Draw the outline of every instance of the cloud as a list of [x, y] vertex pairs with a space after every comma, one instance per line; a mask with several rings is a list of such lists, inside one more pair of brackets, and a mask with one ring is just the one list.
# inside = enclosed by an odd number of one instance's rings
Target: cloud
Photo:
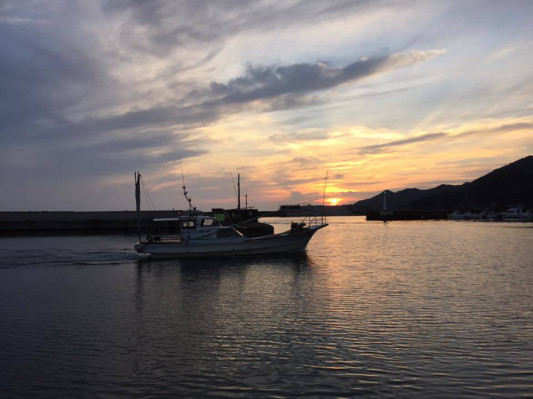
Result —
[[356, 81], [397, 68], [401, 68], [427, 61], [443, 53], [442, 49], [429, 51], [412, 51], [408, 53], [387, 55], [376, 57], [364, 58], [353, 62], [343, 67], [333, 67], [323, 63], [308, 64], [304, 63], [282, 66], [248, 66], [243, 76], [231, 80], [225, 84], [215, 82], [210, 85], [212, 94], [221, 96], [221, 101], [225, 103], [241, 103], [276, 97], [289, 94], [303, 94], [325, 90]]
[[279, 133], [269, 136], [270, 140], [276, 143], [283, 143], [299, 141], [318, 141], [327, 139], [331, 136], [330, 132], [311, 130], [292, 133]]
[[34, 179], [36, 175], [46, 175], [48, 179], [74, 178], [78, 176], [89, 176], [106, 179], [118, 174], [129, 173], [133, 168], [148, 172], [156, 170], [163, 165], [175, 164], [179, 158], [184, 159], [201, 155], [207, 153], [206, 149], [193, 144], [181, 143], [175, 139], [172, 146], [165, 145], [155, 149], [148, 146], [142, 146], [142, 141], [125, 140], [131, 148], [121, 148], [122, 141], [115, 141], [95, 146], [86, 146], [78, 148], [59, 147], [42, 152], [28, 151], [30, 155], [25, 159], [21, 159], [17, 151], [10, 152], [0, 160], [0, 167], [18, 171], [16, 176], [4, 175], [7, 180]]
[[519, 130], [526, 130], [528, 129], [533, 130], [533, 122], [516, 122], [518, 123], [503, 124], [499, 126], [489, 128], [481, 129], [476, 129], [470, 130], [454, 135], [454, 137], [464, 137], [476, 135], [488, 135], [493, 134], [506, 133]]
[[2, 92], [0, 99], [0, 117], [4, 130], [19, 125], [28, 126], [29, 122], [46, 119], [53, 121], [61, 120], [66, 112], [88, 95], [95, 95], [99, 86], [103, 85], [105, 75], [97, 62], [86, 54], [80, 51], [74, 43], [64, 42], [60, 46], [56, 46], [56, 41], [39, 26], [0, 24], [0, 85]]
[[317, 157], [308, 156], [306, 157], [296, 157], [286, 162], [286, 166], [288, 166], [290, 170], [294, 170], [295, 168], [304, 170], [313, 169], [322, 164], [322, 160]]
[[396, 147], [411, 144], [413, 143], [429, 141], [439, 139], [448, 136], [448, 134], [443, 132], [438, 133], [431, 133], [418, 136], [406, 139], [392, 141], [387, 143], [382, 144], [359, 147], [359, 153], [363, 154], [367, 154], [378, 153], [391, 147]]
[[383, 6], [391, 7], [390, 2], [381, 0], [362, 0], [358, 1], [340, 0], [331, 3], [318, 0], [308, 0], [284, 2], [241, 0], [221, 0], [217, 1], [199, 0], [186, 0], [182, 1], [164, 0], [156, 1], [116, 0], [103, 3], [103, 12], [119, 15], [122, 22], [122, 39], [130, 44], [135, 49], [163, 56], [176, 47], [198, 48], [204, 50], [207, 46], [211, 47], [226, 40], [231, 37], [256, 31], [263, 32], [286, 29], [301, 25], [314, 24], [334, 18], [343, 18], [348, 14], [377, 9]]
[[424, 134], [416, 137], [393, 141], [381, 144], [366, 146], [358, 148], [360, 154], [370, 154], [382, 152], [392, 147], [396, 147], [415, 143], [436, 140], [447, 137], [445, 138], [452, 140], [475, 135], [487, 135], [512, 132], [513, 131], [520, 130], [533, 129], [533, 123], [527, 122], [517, 122], [519, 123], [504, 124], [499, 126], [483, 129], [474, 129], [455, 134], [444, 132]]
[[[311, 93], [319, 92], [359, 80], [377, 73], [383, 73], [397, 67], [401, 67], [431, 59], [441, 52], [429, 51], [425, 52], [416, 51], [404, 54], [396, 54], [359, 60], [342, 67], [330, 67], [323, 63], [309, 64], [302, 63], [282, 66], [248, 67], [243, 75], [230, 80], [225, 84], [214, 82], [202, 93], [203, 101], [195, 104], [158, 105], [142, 109], [134, 109], [118, 114], [101, 117], [88, 116], [77, 122], [64, 116], [70, 105], [65, 101], [70, 98], [63, 99], [64, 103], [54, 104], [53, 90], [55, 69], [69, 68], [70, 59], [64, 60], [60, 57], [54, 57], [47, 75], [42, 77], [47, 85], [45, 90], [29, 86], [20, 78], [14, 77], [13, 95], [9, 104], [18, 111], [10, 114], [12, 129], [7, 132], [6, 141], [49, 140], [53, 138], [60, 139], [100, 135], [119, 130], [167, 126], [177, 133], [208, 125], [222, 116], [241, 111], [247, 106], [259, 100], [263, 101], [266, 110], [296, 107], [307, 103], [306, 96]], [[73, 79], [79, 78], [81, 87], [90, 86], [91, 80], [91, 69], [83, 68], [72, 68]], [[294, 135], [292, 139], [321, 139], [327, 136], [323, 133]], [[17, 72], [13, 66], [1, 79], [8, 81]], [[28, 108], [33, 110], [29, 115], [21, 111]], [[59, 83], [57, 90], [61, 93], [65, 93]], [[17, 92], [26, 93], [22, 95], [17, 102]], [[68, 86], [68, 81], [62, 81], [62, 85]], [[39, 101], [39, 104], [31, 104], [31, 101]], [[52, 98], [47, 100], [49, 93]], [[280, 102], [280, 97], [286, 100]]]
[[[307, 23], [342, 16], [344, 12], [379, 7], [375, 2], [338, 1], [331, 5], [318, 1], [301, 1], [274, 5], [269, 2], [220, 1], [142, 2], [128, 0], [100, 3], [81, 3], [62, 8], [46, 2], [32, 2], [28, 4], [7, 0], [0, 5], [3, 16], [0, 22], [0, 85], [0, 118], [2, 122], [4, 145], [41, 145], [45, 142], [85, 139], [89, 137], [108, 136], [127, 129], [134, 135], [146, 129], [166, 128], [175, 135], [186, 134], [192, 129], [209, 125], [223, 116], [239, 112], [250, 107], [257, 111], [284, 110], [316, 103], [312, 95], [383, 72], [421, 62], [435, 56], [435, 51], [417, 51], [361, 59], [344, 66], [330, 66], [325, 63], [298, 63], [282, 65], [248, 66], [243, 74], [225, 82], [213, 82], [202, 89], [197, 82], [183, 85], [175, 77], [187, 68], [181, 58], [168, 58], [165, 67], [141, 80], [126, 80], [122, 75], [139, 79], [138, 73], [151, 72], [147, 60], [135, 54], [135, 48], [157, 48], [156, 53], [167, 56], [171, 47], [178, 52], [183, 47], [188, 51], [198, 43], [213, 43], [246, 30]], [[200, 61], [217, 54], [216, 47], [198, 49]], [[165, 96], [155, 96], [155, 84], [165, 88]], [[144, 95], [159, 101], [142, 100]], [[131, 73], [132, 68], [139, 68], [137, 75]], [[309, 135], [295, 136], [301, 139], [313, 137]], [[324, 136], [316, 133], [316, 140]]]

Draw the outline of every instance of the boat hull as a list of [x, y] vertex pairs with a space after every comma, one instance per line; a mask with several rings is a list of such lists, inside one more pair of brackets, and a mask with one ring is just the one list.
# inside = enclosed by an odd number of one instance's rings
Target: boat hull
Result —
[[308, 243], [315, 233], [326, 225], [322, 225], [298, 231], [279, 234], [268, 235], [259, 237], [239, 237], [223, 239], [203, 240], [192, 240], [188, 242], [172, 242], [140, 243], [136, 244], [135, 248], [138, 253], [147, 255], [155, 259], [184, 258], [219, 257], [289, 253], [300, 252], [304, 251]]

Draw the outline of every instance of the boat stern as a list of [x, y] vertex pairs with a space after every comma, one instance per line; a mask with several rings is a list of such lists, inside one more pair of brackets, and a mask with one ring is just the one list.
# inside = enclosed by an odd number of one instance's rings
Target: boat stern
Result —
[[141, 242], [137, 242], [134, 246], [135, 251], [138, 253], [145, 254], [144, 249], [146, 246], [146, 244]]

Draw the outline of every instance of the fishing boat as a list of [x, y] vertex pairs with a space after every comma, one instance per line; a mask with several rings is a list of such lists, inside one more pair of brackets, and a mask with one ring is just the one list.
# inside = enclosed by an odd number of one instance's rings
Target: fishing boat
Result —
[[[308, 243], [317, 231], [327, 226], [325, 216], [307, 218], [298, 223], [292, 223], [290, 229], [282, 233], [250, 237], [244, 236], [232, 226], [223, 226], [213, 217], [199, 213], [192, 205], [184, 185], [183, 187], [185, 196], [189, 204], [189, 210], [186, 214], [178, 215], [174, 218], [154, 219], [154, 224], [165, 228], [160, 231], [172, 231], [172, 234], [165, 235], [161, 234], [149, 235], [143, 240], [141, 236], [140, 223], [138, 225], [138, 241], [134, 247], [137, 253], [154, 258], [189, 258], [278, 254], [300, 252], [304, 252]], [[140, 174], [136, 172], [136, 198], [138, 215], [140, 212]]]

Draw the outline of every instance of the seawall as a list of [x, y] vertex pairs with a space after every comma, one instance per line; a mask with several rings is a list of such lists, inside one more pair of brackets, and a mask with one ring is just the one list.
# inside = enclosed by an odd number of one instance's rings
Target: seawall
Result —
[[[0, 212], [0, 233], [31, 232], [96, 232], [100, 233], [111, 232], [137, 232], [137, 215], [136, 211], [97, 211], [93, 212], [45, 211], [37, 211], [35, 212]], [[142, 232], [146, 233], [152, 230], [154, 218], [161, 218], [176, 217], [179, 211], [173, 210], [159, 210], [157, 211], [141, 211], [141, 220]]]
[[448, 212], [432, 211], [390, 211], [384, 214], [380, 211], [369, 211], [366, 215], [366, 221], [377, 220], [383, 221], [404, 220], [443, 220], [448, 219]]

